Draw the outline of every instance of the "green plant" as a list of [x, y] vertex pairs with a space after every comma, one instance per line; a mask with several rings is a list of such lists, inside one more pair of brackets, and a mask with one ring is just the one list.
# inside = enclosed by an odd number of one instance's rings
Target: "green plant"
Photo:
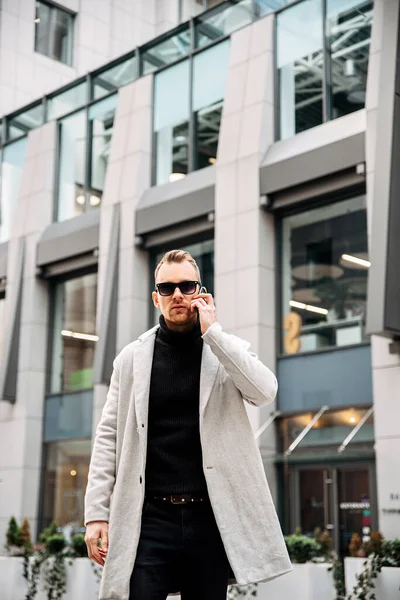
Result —
[[254, 583], [246, 586], [231, 585], [228, 589], [227, 600], [234, 600], [240, 597], [247, 599], [251, 597], [257, 597], [258, 593], [258, 584]]
[[47, 539], [52, 536], [57, 534], [58, 532], [58, 528], [57, 523], [53, 521], [48, 527], [44, 529], [39, 538], [40, 542], [45, 543], [46, 543]]
[[61, 551], [59, 551], [47, 559], [44, 571], [44, 582], [48, 600], [61, 600], [66, 591], [66, 577], [65, 554]]
[[88, 556], [87, 552], [87, 548], [85, 540], [85, 536], [82, 534], [77, 534], [72, 537], [71, 542], [71, 547], [73, 552], [76, 557], [86, 557]]
[[380, 550], [380, 554], [382, 559], [382, 566], [400, 567], [400, 539], [395, 539], [393, 540], [383, 540], [381, 544]]
[[353, 589], [352, 593], [348, 600], [376, 600], [375, 589], [375, 581], [382, 569], [382, 559], [379, 555], [373, 554], [367, 558], [363, 565], [364, 567], [363, 571], [358, 575], [356, 584]]
[[17, 522], [14, 516], [12, 516], [9, 521], [8, 528], [6, 534], [6, 543], [7, 547], [14, 546], [20, 546], [21, 544], [20, 534], [20, 530]]
[[57, 534], [51, 536], [46, 539], [46, 549], [50, 555], [56, 555], [62, 552], [65, 548], [67, 544], [65, 537], [61, 534]]
[[41, 567], [46, 557], [45, 551], [37, 551], [34, 553], [27, 550], [24, 555], [23, 566], [23, 575], [27, 582], [28, 586], [27, 592], [24, 600], [34, 600], [37, 594]]
[[292, 562], [301, 564], [304, 563], [309, 562], [316, 558], [322, 557], [324, 556], [322, 548], [319, 542], [314, 539], [297, 532], [289, 536], [285, 536], [285, 542]]
[[20, 542], [23, 547], [27, 550], [29, 550], [32, 548], [32, 544], [31, 537], [29, 521], [26, 519], [24, 519], [19, 533]]
[[345, 583], [344, 570], [344, 566], [342, 561], [336, 557], [332, 561], [332, 563], [328, 571], [332, 572], [333, 580], [334, 587], [336, 591], [336, 600], [346, 600]]

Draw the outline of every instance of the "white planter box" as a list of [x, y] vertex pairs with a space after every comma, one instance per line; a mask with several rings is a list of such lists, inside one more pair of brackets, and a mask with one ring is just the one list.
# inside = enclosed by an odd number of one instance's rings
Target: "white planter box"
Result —
[[[396, 598], [400, 598], [400, 568], [387, 567], [383, 567], [376, 581], [376, 596], [377, 600], [395, 600]], [[345, 558], [345, 573], [346, 593], [350, 596], [357, 581], [357, 577], [364, 569], [365, 558]]]
[[[70, 566], [66, 560], [67, 580], [67, 591], [62, 600], [97, 600], [99, 592], [99, 586], [88, 558], [75, 558]], [[23, 558], [0, 557], [0, 578], [1, 600], [20, 600], [24, 598], [27, 590], [27, 585], [22, 573]], [[44, 585], [43, 576], [39, 578], [38, 593], [35, 600], [47, 600], [47, 596], [44, 590]]]
[[327, 571], [330, 565], [324, 563], [320, 564], [308, 563], [303, 564], [294, 564], [292, 572], [269, 582], [259, 584], [258, 589], [257, 600], [287, 600], [291, 599], [300, 600], [335, 600], [336, 594], [334, 589], [332, 572]]

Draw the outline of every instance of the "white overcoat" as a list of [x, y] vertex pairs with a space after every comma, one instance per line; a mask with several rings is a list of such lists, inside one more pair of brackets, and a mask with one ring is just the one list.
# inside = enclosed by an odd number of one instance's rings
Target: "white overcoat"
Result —
[[[235, 579], [239, 585], [269, 580], [287, 573], [292, 569], [266, 478], [259, 449], [254, 438], [243, 400], [253, 405], [261, 406], [274, 401], [277, 389], [276, 377], [249, 349], [250, 344], [235, 336], [223, 332], [220, 324], [214, 323], [203, 336], [204, 343], [201, 363], [199, 417], [204, 472], [210, 499], [216, 520]], [[92, 521], [109, 521], [109, 545], [102, 578], [99, 600], [128, 600], [130, 578], [134, 565], [140, 533], [142, 508], [144, 500], [149, 392], [156, 326], [125, 347], [116, 358], [107, 398], [96, 434], [91, 460], [85, 500], [85, 523]]]

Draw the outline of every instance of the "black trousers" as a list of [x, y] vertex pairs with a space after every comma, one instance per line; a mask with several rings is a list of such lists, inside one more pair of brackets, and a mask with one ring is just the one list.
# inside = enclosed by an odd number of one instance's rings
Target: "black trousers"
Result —
[[130, 600], [166, 600], [169, 593], [180, 591], [182, 600], [226, 600], [230, 567], [210, 503], [193, 503], [186, 505], [175, 505], [161, 501], [146, 501], [143, 507], [141, 532], [136, 559], [130, 582]]

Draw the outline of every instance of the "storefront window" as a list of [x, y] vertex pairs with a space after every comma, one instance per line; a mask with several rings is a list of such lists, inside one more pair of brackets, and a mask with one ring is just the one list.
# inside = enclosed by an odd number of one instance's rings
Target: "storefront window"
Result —
[[364, 328], [366, 312], [368, 269], [370, 265], [368, 257], [366, 211], [364, 195], [352, 199], [284, 218], [283, 223], [282, 254], [283, 265], [282, 282], [283, 352], [287, 354], [309, 351], [317, 351], [322, 348], [358, 344], [366, 341]]
[[89, 183], [88, 198], [86, 202], [88, 208], [97, 207], [101, 201], [111, 144], [112, 134], [117, 101], [117, 96], [115, 95], [93, 105], [89, 108], [90, 138], [91, 167], [89, 177]]
[[[177, 247], [190, 253], [196, 261], [199, 268], [203, 284], [209, 293], [214, 294], [214, 239], [192, 244], [182, 244], [165, 246], [164, 248], [159, 248], [153, 256], [153, 267], [155, 268], [158, 263], [166, 252]], [[154, 324], [158, 323], [160, 312], [154, 308], [153, 313], [153, 320]], [[154, 283], [154, 268], [150, 275], [152, 278], [152, 286]]]
[[156, 75], [155, 84], [154, 129], [156, 136], [156, 183], [160, 184], [176, 180], [185, 176], [188, 171], [189, 110], [189, 61], [186, 60]]
[[56, 284], [54, 291], [53, 330], [51, 381], [51, 393], [69, 392], [93, 387], [93, 363], [96, 343], [98, 339], [96, 331], [97, 274], [90, 274]]
[[54, 520], [59, 527], [70, 526], [76, 533], [84, 524], [83, 520], [84, 510], [84, 498], [87, 482], [91, 451], [91, 439], [79, 439], [49, 443], [45, 445], [45, 456], [42, 527], [46, 527]]
[[11, 232], [12, 222], [15, 211], [17, 205], [22, 176], [22, 173], [25, 160], [27, 143], [27, 138], [24, 138], [4, 147], [2, 154], [1, 177], [0, 214], [0, 243], [8, 240]]
[[193, 61], [193, 108], [195, 123], [195, 169], [200, 169], [216, 162], [220, 125], [228, 71], [230, 43], [226, 41], [196, 55]]
[[85, 105], [87, 98], [87, 82], [85, 81], [76, 85], [49, 98], [48, 103], [48, 120], [56, 119], [77, 109]]
[[84, 193], [85, 173], [86, 145], [86, 115], [85, 111], [80, 111], [72, 116], [64, 119], [60, 122], [60, 147], [59, 170], [58, 207], [57, 221], [62, 221], [80, 214], [84, 211], [85, 197]]
[[364, 108], [365, 102], [373, 8], [373, 4], [364, 0], [327, 0], [326, 36], [330, 52], [329, 73], [331, 93], [330, 100], [331, 118], [336, 118]]

